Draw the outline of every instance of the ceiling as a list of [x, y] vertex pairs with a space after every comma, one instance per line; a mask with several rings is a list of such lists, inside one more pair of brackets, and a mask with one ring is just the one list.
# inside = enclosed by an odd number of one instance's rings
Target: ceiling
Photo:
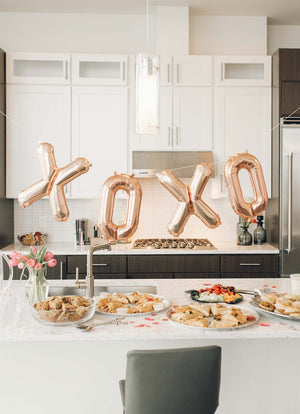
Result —
[[[190, 6], [190, 14], [226, 16], [268, 16], [268, 23], [275, 24], [300, 25], [300, 0], [149, 0], [150, 6], [156, 5], [167, 6]], [[0, 0], [0, 11], [13, 12], [26, 12], [81, 13], [123, 13], [128, 14], [145, 12], [146, 0]]]

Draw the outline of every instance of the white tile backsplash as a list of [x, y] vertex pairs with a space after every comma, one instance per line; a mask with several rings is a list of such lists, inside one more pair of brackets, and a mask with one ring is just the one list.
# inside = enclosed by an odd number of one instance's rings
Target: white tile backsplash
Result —
[[[99, 207], [99, 200], [68, 200], [68, 205], [70, 213], [68, 221], [63, 223], [58, 222], [53, 218], [48, 199], [43, 199], [26, 208], [21, 208], [16, 199], [14, 204], [15, 222], [15, 240], [17, 235], [37, 231], [48, 233], [48, 242], [73, 242], [75, 238], [75, 228], [74, 221], [78, 218], [85, 218], [89, 220], [89, 236], [93, 236], [93, 226], [97, 223]], [[143, 193], [139, 227], [133, 238], [144, 237], [168, 237], [170, 236], [167, 230], [167, 225], [172, 215], [176, 208], [177, 202], [175, 198], [159, 183], [157, 179], [140, 179]], [[232, 209], [228, 199], [212, 200], [204, 195], [210, 193], [209, 182], [204, 193], [203, 199], [221, 216], [222, 225], [215, 229], [209, 229], [195, 216], [191, 216], [181, 237], [206, 237], [213, 241], [236, 241], [236, 225], [238, 218]], [[126, 200], [122, 199], [117, 199], [114, 214], [114, 222], [119, 223], [126, 208]]]

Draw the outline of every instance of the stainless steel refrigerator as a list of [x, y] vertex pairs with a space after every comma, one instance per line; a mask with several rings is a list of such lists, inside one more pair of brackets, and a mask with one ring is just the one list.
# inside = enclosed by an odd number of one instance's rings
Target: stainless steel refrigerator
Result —
[[297, 118], [281, 118], [280, 127], [280, 157], [279, 161], [280, 165], [279, 172], [280, 181], [279, 188], [279, 233], [280, 261], [280, 272], [283, 277], [292, 273], [300, 273], [300, 117]]
[[[4, 115], [6, 107], [5, 102], [6, 102], [5, 83], [5, 52], [0, 49], [0, 109], [2, 113], [0, 113], [0, 248], [4, 247], [4, 246], [13, 242], [14, 238], [14, 217], [13, 200], [6, 199], [5, 179], [6, 163], [6, 120]], [[15, 166], [15, 168], [20, 168], [20, 166]]]

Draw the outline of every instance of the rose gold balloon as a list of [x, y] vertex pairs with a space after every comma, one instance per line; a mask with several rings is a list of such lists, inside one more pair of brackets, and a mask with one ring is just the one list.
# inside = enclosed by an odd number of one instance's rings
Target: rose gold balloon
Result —
[[34, 184], [30, 187], [20, 192], [18, 198], [19, 203], [23, 208], [30, 206], [31, 204], [49, 194], [51, 190], [53, 181], [57, 173], [57, 167], [54, 155], [54, 149], [52, 145], [48, 143], [41, 143], [38, 148], [38, 153], [40, 161], [42, 172], [42, 179], [38, 182]]
[[203, 163], [197, 166], [193, 176], [191, 185], [189, 186], [184, 185], [174, 174], [174, 173], [168, 170], [156, 174], [161, 184], [179, 201], [178, 206], [171, 220], [168, 225], [168, 229], [169, 233], [177, 237], [183, 232], [190, 215], [195, 214], [207, 226], [211, 228], [215, 228], [221, 224], [220, 218], [201, 198], [204, 189], [212, 172], [212, 167], [208, 164]]
[[[116, 174], [115, 172], [114, 176], [109, 177], [104, 183], [102, 189], [98, 223], [98, 227], [100, 231], [109, 242], [119, 240], [126, 240], [134, 234], [138, 227], [142, 194], [141, 186], [135, 178], [126, 174]], [[122, 225], [116, 225], [113, 221], [113, 213], [116, 193], [121, 189], [127, 193], [128, 197], [125, 223]]]
[[156, 174], [160, 182], [178, 201], [178, 205], [176, 210], [168, 225], [168, 229], [169, 233], [175, 236], [179, 235], [183, 232], [185, 225], [189, 218], [191, 214], [191, 210], [189, 193], [188, 186], [184, 185], [174, 174], [171, 170], [166, 170]]
[[57, 170], [57, 174], [51, 191], [49, 195], [49, 199], [52, 210], [54, 217], [57, 221], [66, 221], [69, 216], [69, 210], [67, 204], [64, 190], [64, 186], [81, 175], [87, 172], [91, 165], [85, 158], [78, 158], [66, 166], [62, 168]]
[[218, 227], [221, 223], [220, 217], [201, 199], [204, 189], [213, 171], [212, 166], [206, 163], [202, 163], [196, 167], [192, 178], [192, 182], [190, 186], [189, 185], [191, 201], [193, 209], [193, 213], [209, 228], [214, 228]]
[[53, 146], [49, 143], [41, 143], [38, 148], [38, 152], [42, 171], [42, 179], [25, 190], [20, 192], [18, 198], [19, 204], [24, 208], [29, 206], [38, 200], [48, 195], [54, 218], [58, 221], [66, 221], [69, 216], [69, 212], [66, 201], [64, 191], [64, 186], [82, 174], [86, 173], [91, 165], [89, 163], [85, 158], [78, 158], [74, 161], [61, 169], [58, 169], [56, 164]]
[[[244, 153], [240, 153], [230, 157], [225, 165], [224, 174], [227, 189], [233, 210], [241, 217], [248, 221], [263, 213], [267, 206], [268, 202], [268, 196], [263, 173], [261, 165], [257, 158], [251, 154], [246, 152]], [[251, 202], [245, 202], [239, 179], [238, 174], [242, 168], [246, 169], [249, 173], [254, 195], [254, 200]]]

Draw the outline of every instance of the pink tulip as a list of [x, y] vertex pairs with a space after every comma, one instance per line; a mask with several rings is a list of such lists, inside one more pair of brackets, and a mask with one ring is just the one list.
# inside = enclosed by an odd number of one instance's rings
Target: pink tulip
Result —
[[48, 266], [51, 267], [55, 267], [57, 263], [56, 259], [52, 259], [48, 262]]
[[41, 270], [42, 266], [42, 264], [41, 263], [37, 263], [34, 267], [35, 270]]
[[26, 264], [27, 264], [28, 267], [33, 268], [35, 266], [36, 262], [34, 259], [29, 259], [31, 260], [28, 260]]
[[11, 259], [9, 261], [10, 266], [16, 266], [20, 263], [19, 260], [18, 260], [15, 258]]
[[45, 261], [47, 261], [47, 262], [51, 260], [51, 258], [52, 260], [54, 256], [52, 252], [48, 251], [47, 251], [45, 255]]
[[9, 256], [10, 258], [15, 259], [18, 257], [18, 252], [14, 250], [9, 254]]
[[36, 248], [32, 246], [30, 248], [33, 254], [35, 255], [36, 253]]
[[24, 265], [22, 262], [19, 262], [17, 266], [19, 270], [20, 269], [23, 269]]
[[29, 260], [28, 256], [24, 255], [21, 255], [20, 258], [20, 260], [25, 261], [25, 262]]

